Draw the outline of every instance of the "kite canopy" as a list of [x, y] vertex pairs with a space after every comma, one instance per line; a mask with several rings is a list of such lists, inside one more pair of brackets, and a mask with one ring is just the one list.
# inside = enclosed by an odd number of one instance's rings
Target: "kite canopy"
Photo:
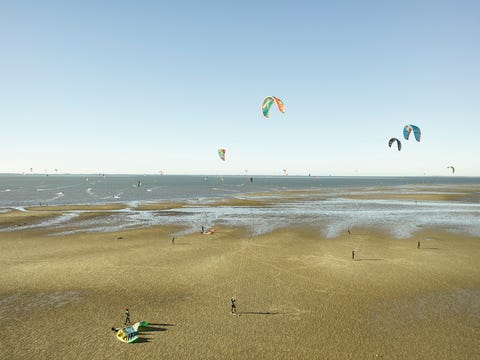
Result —
[[267, 96], [263, 101], [262, 105], [262, 109], [263, 115], [267, 118], [269, 117], [269, 113], [273, 103], [276, 103], [279, 111], [283, 113], [285, 112], [285, 108], [284, 103], [280, 99], [273, 96]]
[[139, 337], [137, 333], [133, 328], [129, 326], [124, 328], [117, 331], [116, 335], [117, 339], [123, 342], [127, 343], [131, 343], [137, 341]]
[[418, 141], [420, 141], [421, 136], [421, 132], [419, 128], [416, 126], [411, 124], [404, 126], [403, 134], [405, 139], [408, 140], [411, 133], [413, 131], [415, 138]]
[[447, 169], [450, 168], [453, 175], [454, 172], [455, 174], [455, 168], [452, 166], [447, 166]]
[[400, 141], [396, 138], [391, 138], [388, 143], [388, 145], [390, 148], [395, 141], [397, 142], [397, 146], [399, 151], [401, 150], [401, 146], [402, 146]]
[[138, 331], [140, 327], [146, 327], [150, 324], [146, 321], [141, 321], [129, 326], [117, 330], [116, 335], [117, 339], [123, 342], [127, 343], [131, 343], [137, 341], [139, 337], [138, 335]]
[[218, 154], [221, 160], [224, 161], [225, 161], [225, 157], [226, 149], [220, 148], [222, 149], [218, 149]]

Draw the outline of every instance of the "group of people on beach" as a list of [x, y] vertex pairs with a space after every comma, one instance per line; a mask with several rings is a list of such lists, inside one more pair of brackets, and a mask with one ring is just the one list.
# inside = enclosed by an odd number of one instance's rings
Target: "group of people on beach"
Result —
[[[238, 315], [236, 305], [236, 298], [232, 296], [230, 299], [231, 314], [234, 315]], [[125, 314], [124, 312], [125, 318], [124, 325], [131, 324], [129, 308], [125, 308]], [[351, 253], [352, 259], [352, 260], [356, 260], [355, 259], [356, 250], [354, 248]], [[172, 237], [172, 245], [173, 245], [175, 241], [175, 237]], [[418, 241], [417, 244], [417, 248], [420, 248], [420, 241]], [[203, 226], [202, 225], [202, 232], [203, 234], [205, 230]], [[351, 232], [349, 228], [347, 231], [350, 236]], [[111, 329], [113, 330], [117, 330], [119, 329], [113, 328]]]

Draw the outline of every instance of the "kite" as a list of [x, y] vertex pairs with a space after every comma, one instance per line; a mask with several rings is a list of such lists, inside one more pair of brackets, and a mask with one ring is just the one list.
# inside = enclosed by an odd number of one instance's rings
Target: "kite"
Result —
[[269, 116], [270, 109], [275, 101], [275, 104], [276, 102], [279, 111], [283, 113], [285, 113], [285, 108], [284, 103], [280, 99], [273, 96], [267, 96], [263, 101], [262, 106], [262, 110], [263, 114], [267, 119]]
[[452, 172], [453, 175], [455, 172], [455, 168], [452, 166], [447, 166], [447, 169], [450, 168]]
[[401, 148], [401, 142], [396, 138], [391, 138], [388, 143], [388, 145], [390, 148], [395, 141], [397, 142], [398, 149], [400, 152]]
[[218, 149], [218, 154], [221, 160], [224, 161], [225, 161], [225, 157], [226, 149], [220, 148], [222, 149]]
[[413, 131], [415, 138], [418, 141], [420, 141], [421, 136], [421, 132], [419, 128], [417, 126], [409, 124], [404, 127], [403, 134], [405, 139], [408, 140], [411, 133]]
[[131, 326], [127, 326], [123, 328], [112, 328], [112, 330], [116, 332], [116, 338], [121, 341], [127, 343], [131, 343], [136, 342], [139, 338], [138, 332], [140, 327], [148, 327], [149, 323], [145, 321], [140, 321], [142, 322], [138, 322]]

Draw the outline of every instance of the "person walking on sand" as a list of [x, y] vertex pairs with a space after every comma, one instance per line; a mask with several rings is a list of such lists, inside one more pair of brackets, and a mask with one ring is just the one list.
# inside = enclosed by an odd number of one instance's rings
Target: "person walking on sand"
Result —
[[231, 303], [231, 312], [233, 315], [237, 315], [236, 306], [236, 301], [235, 297], [231, 297], [230, 301]]
[[351, 235], [351, 232], [349, 228], [348, 228], [347, 232], [348, 230], [348, 235]]
[[129, 325], [131, 323], [129, 310], [127, 307], [125, 310], [125, 324], [126, 326], [128, 322]]
[[175, 239], [175, 237], [172, 237], [172, 245], [174, 245]]
[[418, 241], [417, 244], [417, 249], [421, 248], [420, 247], [420, 241]]
[[352, 260], [356, 259], [355, 258], [355, 250], [352, 250]]

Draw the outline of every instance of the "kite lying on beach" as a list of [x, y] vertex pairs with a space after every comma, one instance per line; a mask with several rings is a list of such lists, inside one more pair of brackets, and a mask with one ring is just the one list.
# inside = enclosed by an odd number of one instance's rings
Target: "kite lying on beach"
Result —
[[217, 231], [215, 230], [217, 229], [213, 228], [207, 231], [203, 231], [202, 234], [206, 234], [208, 235], [213, 234]]
[[142, 322], [138, 322], [134, 324], [131, 326], [127, 326], [123, 328], [119, 329], [113, 328], [111, 329], [116, 331], [116, 338], [121, 341], [127, 343], [132, 343], [138, 340], [139, 336], [138, 335], [138, 331], [139, 327], [147, 327], [149, 322], [143, 321]]

